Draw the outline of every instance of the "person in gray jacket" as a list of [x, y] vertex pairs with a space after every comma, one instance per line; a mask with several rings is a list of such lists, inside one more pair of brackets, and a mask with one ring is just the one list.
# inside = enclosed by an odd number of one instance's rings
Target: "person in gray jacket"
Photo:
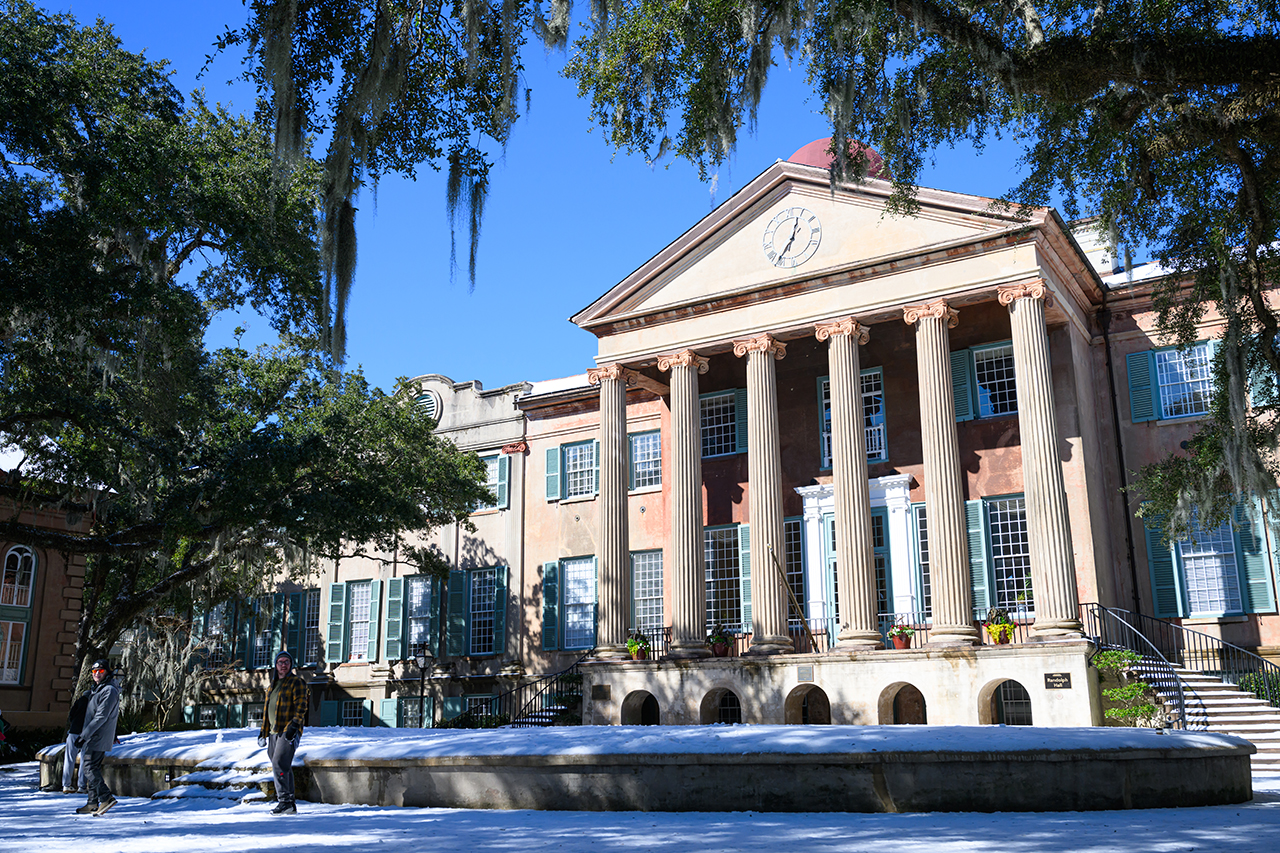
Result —
[[111, 750], [114, 743], [120, 704], [119, 690], [114, 681], [114, 677], [107, 661], [98, 659], [92, 666], [92, 675], [95, 685], [90, 696], [83, 729], [75, 744], [81, 751], [81, 758], [87, 765], [88, 801], [85, 805], [76, 810], [77, 814], [105, 815], [117, 802], [104, 781], [102, 771], [105, 754]]

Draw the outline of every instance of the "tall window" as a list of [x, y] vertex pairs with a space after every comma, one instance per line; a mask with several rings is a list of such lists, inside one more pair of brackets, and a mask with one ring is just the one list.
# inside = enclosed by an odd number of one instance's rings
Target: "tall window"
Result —
[[632, 553], [632, 582], [634, 617], [634, 626], [648, 637], [653, 638], [662, 632], [664, 628], [663, 595], [663, 551], [647, 551]]
[[15, 684], [20, 683], [21, 675], [21, 668], [26, 630], [26, 623], [18, 621], [0, 621], [0, 683], [9, 684]]
[[1016, 387], [1013, 350], [1012, 344], [973, 350], [973, 354], [978, 402], [978, 417], [990, 417], [1017, 412]]
[[595, 455], [595, 441], [586, 441], [563, 446], [564, 474], [564, 497], [569, 498], [594, 494], [596, 490], [595, 480], [597, 467]]
[[595, 645], [596, 572], [594, 557], [582, 557], [562, 560], [564, 593], [565, 649], [589, 649]]
[[917, 553], [919, 569], [919, 585], [917, 605], [926, 619], [931, 618], [931, 594], [928, 533], [926, 506], [918, 503], [914, 508], [914, 513], [917, 537]]
[[497, 599], [496, 592], [496, 569], [475, 569], [470, 574], [470, 655], [486, 655], [495, 653], [495, 624]]
[[320, 625], [321, 593], [319, 589], [308, 590], [304, 595], [303, 606], [303, 664], [308, 666], [317, 664], [322, 659], [324, 651]]
[[494, 454], [480, 457], [482, 463], [485, 467], [486, 473], [486, 488], [495, 495], [495, 502], [486, 506], [478, 507], [478, 510], [499, 508], [505, 503], [501, 491], [504, 484], [502, 474], [502, 458], [500, 454]]
[[430, 576], [411, 576], [406, 579], [406, 606], [408, 653], [412, 658], [430, 646], [429, 629], [433, 605], [431, 592], [432, 586]]
[[1205, 414], [1208, 410], [1212, 389], [1212, 359], [1208, 341], [1189, 346], [1186, 350], [1163, 350], [1155, 352], [1155, 362], [1159, 393], [1161, 418], [1174, 418]]
[[228, 602], [221, 602], [210, 609], [206, 616], [205, 641], [207, 652], [207, 660], [209, 668], [218, 668], [228, 665], [229, 659], [232, 627], [231, 623], [232, 605]]
[[369, 640], [369, 625], [371, 602], [371, 584], [367, 582], [350, 583], [349, 590], [348, 621], [348, 659], [358, 661], [367, 659]]
[[887, 571], [888, 559], [888, 541], [886, 535], [886, 516], [882, 513], [873, 511], [871, 518], [871, 529], [873, 549], [873, 559], [877, 596], [877, 615], [884, 615], [890, 612], [889, 599], [889, 580]]
[[272, 599], [270, 595], [258, 597], [253, 613], [251, 668], [264, 668], [271, 665], [273, 653], [271, 624], [272, 614]]
[[629, 435], [631, 469], [630, 474], [630, 489], [639, 489], [661, 485], [661, 437], [659, 431], [653, 431]]
[[788, 584], [800, 609], [799, 614], [789, 598], [786, 604], [789, 629], [800, 630], [807, 611], [803, 553], [803, 519], [785, 519], [784, 524], [784, 542], [783, 546], [785, 570]]
[[[873, 368], [862, 372], [860, 378], [860, 388], [862, 399], [865, 447], [868, 462], [887, 460], [886, 426], [882, 368]], [[826, 469], [832, 468], [831, 431], [831, 408], [830, 381], [828, 377], [822, 377], [819, 381], [821, 412], [821, 468]]]
[[16, 684], [21, 682], [25, 639], [28, 633], [35, 566], [35, 553], [27, 546], [12, 546], [5, 555], [2, 579], [0, 583], [0, 605], [6, 606], [0, 625], [0, 683]]
[[704, 543], [706, 590], [706, 608], [708, 631], [720, 626], [731, 632], [744, 632], [751, 629], [745, 622], [742, 607], [742, 580], [740, 570], [739, 532], [737, 527], [704, 529]]
[[1238, 579], [1234, 537], [1229, 522], [1224, 522], [1221, 526], [1207, 531], [1196, 524], [1190, 537], [1176, 544], [1182, 565], [1190, 614], [1226, 614], [1243, 612], [1243, 603]]
[[995, 586], [995, 601], [998, 606], [1028, 617], [1035, 610], [1031, 579], [1025, 500], [1019, 497], [986, 501], [991, 561]]
[[701, 413], [701, 435], [702, 457], [709, 457], [738, 453], [737, 396], [736, 392], [731, 391], [703, 396], [700, 401]]
[[8, 605], [18, 607], [30, 607], [35, 564], [34, 554], [31, 549], [24, 546], [15, 546], [10, 548], [5, 557], [3, 579], [0, 585], [0, 605]]

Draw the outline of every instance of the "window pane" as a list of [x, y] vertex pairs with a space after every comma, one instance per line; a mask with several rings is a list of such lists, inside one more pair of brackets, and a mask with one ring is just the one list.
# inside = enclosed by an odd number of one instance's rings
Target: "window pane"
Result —
[[272, 596], [260, 596], [257, 601], [254, 617], [252, 663], [252, 668], [265, 668], [272, 664], [271, 658], [273, 653], [272, 644], [271, 622]]
[[924, 614], [925, 618], [931, 618], [931, 593], [927, 521], [926, 508], [923, 504], [915, 508], [915, 513], [918, 541], [918, 556], [920, 564], [920, 577], [921, 585], [918, 604]]
[[1013, 350], [1011, 345], [990, 348], [974, 351], [974, 360], [979, 400], [979, 416], [986, 417], [1012, 413], [1017, 411]]
[[496, 711], [496, 697], [484, 695], [482, 696], [469, 696], [465, 697], [466, 711], [476, 715], [493, 715]]
[[306, 591], [304, 613], [305, 613], [303, 651], [305, 665], [315, 665], [320, 661], [323, 651], [320, 630], [320, 589]]
[[428, 647], [430, 639], [429, 634], [429, 626], [432, 609], [430, 577], [414, 576], [406, 579], [406, 607], [408, 622], [408, 655], [413, 657]]
[[349, 586], [349, 643], [348, 652], [350, 660], [364, 660], [368, 654], [371, 587], [369, 582], [354, 583]]
[[207, 659], [209, 668], [219, 668], [226, 665], [228, 661], [228, 642], [230, 627], [228, 623], [231, 609], [227, 601], [216, 605], [208, 611], [205, 636], [205, 646], [207, 650]]
[[804, 574], [802, 520], [798, 519], [784, 520], [784, 548], [786, 577], [800, 610], [799, 614], [789, 598], [786, 604], [788, 615], [788, 627], [799, 631], [803, 617], [807, 612], [807, 606]]
[[745, 631], [741, 607], [741, 578], [740, 574], [738, 532], [736, 527], [704, 530], [704, 545], [707, 601], [706, 606], [708, 632], [719, 625], [729, 632]]
[[495, 605], [496, 601], [496, 569], [479, 569], [471, 572], [471, 622], [470, 653], [474, 655], [494, 654]]
[[663, 556], [661, 551], [649, 551], [632, 554], [633, 588], [635, 627], [651, 639], [661, 633], [664, 627], [663, 598]]
[[0, 604], [22, 607], [29, 607], [34, 566], [34, 556], [32, 551], [24, 546], [15, 546], [8, 551], [5, 558], [3, 580], [0, 584]]
[[341, 725], [347, 727], [363, 727], [363, 704], [361, 700], [343, 700], [341, 708]]
[[866, 453], [868, 460], [879, 460], [887, 457], [886, 434], [882, 373], [878, 369], [872, 372], [864, 373], [861, 377], [861, 387], [865, 434]]
[[[500, 455], [493, 455], [480, 458], [486, 469], [486, 488], [496, 496], [498, 495], [498, 488], [500, 480]], [[496, 503], [478, 507], [477, 510], [492, 509], [496, 507]]]
[[1236, 567], [1233, 536], [1229, 523], [1225, 522], [1214, 530], [1205, 530], [1197, 524], [1193, 528], [1191, 538], [1177, 543], [1186, 581], [1191, 614], [1218, 614], [1243, 612]]
[[1212, 389], [1211, 362], [1208, 343], [1194, 345], [1185, 351], [1171, 350], [1156, 352], [1156, 360], [1162, 418], [1174, 418], [1207, 413]]
[[831, 418], [831, 405], [830, 380], [826, 379], [821, 382], [821, 405], [822, 409], [820, 442], [821, 446], [821, 469], [830, 469], [832, 465]]
[[881, 615], [889, 613], [889, 606], [887, 584], [888, 545], [885, 530], [885, 517], [880, 514], [873, 514], [870, 519], [872, 537], [874, 568], [877, 590], [877, 613]]
[[736, 402], [734, 392], [701, 398], [701, 441], [703, 457], [731, 454], [736, 453]]
[[650, 432], [630, 436], [631, 459], [634, 488], [640, 488], [661, 485], [661, 438], [659, 432]]
[[593, 647], [595, 643], [596, 574], [594, 560], [588, 557], [563, 560], [565, 649], [585, 649]]
[[25, 630], [25, 623], [19, 622], [0, 622], [0, 683], [13, 684], [19, 683]]
[[1031, 581], [1025, 502], [1022, 498], [991, 500], [987, 505], [992, 564], [994, 572], [996, 605], [1028, 617], [1035, 610]]
[[593, 442], [576, 443], [563, 447], [564, 461], [565, 497], [590, 495], [595, 493], [595, 447]]

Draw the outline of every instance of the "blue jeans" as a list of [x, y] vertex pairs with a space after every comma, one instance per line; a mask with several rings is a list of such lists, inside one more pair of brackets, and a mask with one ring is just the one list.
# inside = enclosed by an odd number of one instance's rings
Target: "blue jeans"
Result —
[[87, 790], [87, 762], [83, 758], [80, 763], [78, 785], [73, 785], [76, 781], [76, 759], [81, 750], [75, 746], [75, 740], [81, 735], [68, 733], [65, 742], [65, 752], [62, 782], [63, 789], [77, 787], [81, 790]]

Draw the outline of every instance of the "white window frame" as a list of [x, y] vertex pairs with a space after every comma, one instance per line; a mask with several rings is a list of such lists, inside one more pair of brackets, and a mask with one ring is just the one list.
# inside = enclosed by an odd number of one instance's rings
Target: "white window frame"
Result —
[[495, 633], [497, 606], [497, 567], [474, 568], [467, 573], [468, 595], [468, 620], [467, 655], [472, 656], [491, 656], [501, 650], [495, 648]]
[[3, 574], [0, 578], [0, 606], [24, 608], [30, 610], [37, 562], [34, 551], [25, 545], [14, 545], [6, 551], [3, 568]]
[[[1191, 345], [1184, 349], [1164, 348], [1153, 350], [1159, 406], [1158, 420], [1169, 420], [1204, 416], [1208, 413], [1214, 386], [1212, 349], [1208, 340]], [[1200, 408], [1190, 409], [1191, 402], [1197, 399], [1200, 403]], [[1173, 410], [1175, 406], [1188, 406], [1184, 411]]]
[[421, 650], [431, 648], [430, 625], [436, 603], [433, 599], [433, 578], [428, 575], [413, 575], [405, 578], [404, 599], [405, 627], [405, 644], [404, 653], [409, 657], [415, 657]]
[[[986, 419], [1018, 415], [1016, 367], [1013, 346], [1010, 341], [971, 348], [970, 352], [975, 403], [976, 419]], [[1009, 376], [984, 384], [979, 375], [979, 364], [982, 357], [998, 351], [1002, 352], [1007, 360]], [[1003, 406], [1008, 407], [996, 411], [992, 402], [992, 391], [986, 386], [997, 385]], [[1008, 387], [1003, 387], [1006, 382]]]
[[321, 589], [307, 589], [303, 594], [302, 635], [302, 664], [307, 667], [316, 665], [323, 659], [325, 650], [324, 639], [321, 629]]
[[1176, 543], [1178, 565], [1181, 571], [1187, 602], [1187, 610], [1192, 618], [1239, 615], [1245, 614], [1244, 599], [1240, 584], [1236, 545], [1230, 521], [1225, 521], [1217, 528], [1208, 531], [1195, 522], [1189, 537]]
[[21, 680], [25, 650], [25, 642], [28, 631], [28, 622], [16, 620], [0, 620], [0, 684], [20, 684]]
[[[863, 412], [864, 432], [864, 445], [869, 463], [882, 462], [888, 460], [886, 415], [884, 393], [883, 367], [875, 367], [860, 371], [860, 389]], [[818, 378], [820, 406], [820, 466], [822, 470], [830, 470], [833, 466], [831, 444], [832, 440], [830, 383], [830, 376], [823, 376]]]
[[984, 498], [984, 504], [992, 605], [1009, 611], [1010, 615], [1024, 619], [1033, 618], [1035, 610], [1034, 593], [1032, 586], [1029, 532], [1025, 495], [1004, 496]]
[[596, 562], [594, 556], [562, 558], [560, 567], [561, 607], [563, 630], [563, 648], [567, 650], [583, 650], [593, 648], [596, 641], [596, 616], [597, 594]]
[[[733, 455], [740, 452], [738, 436], [738, 419], [746, 414], [738, 412], [738, 403], [739, 395], [735, 389], [710, 393], [700, 395], [700, 452], [703, 459]], [[727, 410], [732, 410], [732, 418], [723, 413]], [[709, 424], [709, 419], [721, 419]]]
[[[372, 581], [355, 581], [348, 583], [347, 593], [346, 616], [347, 625], [345, 634], [347, 657], [348, 662], [367, 661], [370, 636], [370, 617], [372, 606]], [[362, 594], [363, 598], [358, 601], [357, 597]]]
[[596, 442], [592, 440], [561, 444], [561, 455], [562, 499], [569, 499], [594, 496], [597, 488], [596, 479], [598, 467], [596, 457]]
[[662, 484], [662, 445], [660, 429], [628, 434], [629, 481], [629, 490], [634, 491], [660, 488]]
[[662, 550], [645, 550], [631, 553], [632, 588], [632, 628], [639, 631], [652, 640], [665, 629], [664, 596], [664, 559]]
[[731, 633], [746, 633], [750, 629], [743, 612], [742, 592], [743, 580], [741, 566], [740, 525], [704, 527], [704, 566], [706, 585], [706, 605], [705, 610], [708, 633], [719, 626]]

